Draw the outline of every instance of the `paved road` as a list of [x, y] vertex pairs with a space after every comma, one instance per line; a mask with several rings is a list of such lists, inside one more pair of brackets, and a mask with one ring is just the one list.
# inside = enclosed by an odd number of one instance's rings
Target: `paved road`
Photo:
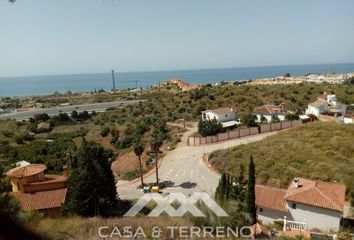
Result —
[[5, 119], [26, 120], [33, 116], [37, 114], [46, 113], [51, 116], [56, 115], [60, 113], [70, 113], [75, 110], [75, 111], [80, 112], [86, 111], [90, 112], [94, 111], [98, 112], [107, 110], [108, 108], [136, 104], [140, 101], [144, 101], [142, 100], [133, 100], [129, 101], [122, 101], [112, 102], [98, 103], [78, 105], [73, 105], [60, 107], [48, 108], [41, 109], [23, 112], [5, 114], [1, 114], [0, 116], [0, 120]]
[[[234, 140], [227, 141], [215, 144], [196, 147], [186, 146], [186, 137], [196, 130], [196, 127], [186, 132], [180, 145], [175, 149], [169, 152], [163, 159], [159, 169], [160, 182], [164, 181], [168, 187], [163, 190], [165, 192], [182, 192], [185, 194], [190, 194], [195, 191], [200, 191], [207, 192], [211, 195], [213, 195], [219, 180], [219, 175], [212, 171], [203, 163], [202, 158], [204, 153], [210, 153], [216, 150], [224, 149], [261, 140], [266, 137], [278, 133], [274, 132], [259, 135], [255, 135]], [[122, 199], [130, 199], [139, 198], [142, 194], [141, 190], [137, 188], [140, 184], [140, 180], [135, 181], [119, 181], [117, 185], [117, 191]], [[153, 172], [144, 177], [145, 183], [155, 183], [155, 173]]]

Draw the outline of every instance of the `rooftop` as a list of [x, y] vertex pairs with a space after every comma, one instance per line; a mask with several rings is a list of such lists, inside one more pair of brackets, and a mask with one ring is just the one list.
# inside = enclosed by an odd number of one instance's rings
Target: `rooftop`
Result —
[[288, 211], [285, 202], [284, 197], [286, 193], [285, 189], [276, 188], [268, 186], [262, 185], [257, 185], [255, 186], [256, 198], [256, 205], [257, 205], [268, 208], [286, 212]]
[[343, 211], [344, 206], [345, 202], [345, 198], [346, 186], [342, 184], [337, 183], [333, 183], [311, 180], [299, 178], [299, 183], [298, 187], [294, 186], [293, 181], [292, 182], [287, 189], [274, 188], [272, 187], [261, 185], [256, 185], [256, 203], [257, 205], [281, 211], [287, 211], [285, 201], [292, 201], [297, 203], [301, 203], [317, 207], [339, 211]]
[[31, 165], [21, 166], [17, 167], [10, 170], [6, 173], [7, 176], [11, 178], [20, 178], [32, 176], [42, 172], [46, 169], [46, 166], [43, 164], [29, 164]]
[[298, 188], [294, 187], [292, 183], [289, 186], [286, 193], [285, 198], [287, 200], [314, 206], [329, 209], [340, 211], [343, 211], [345, 199], [346, 186], [342, 184], [310, 180], [300, 178], [300, 183]]
[[226, 114], [234, 112], [232, 108], [228, 107], [220, 107], [222, 108], [218, 108], [204, 111], [202, 112], [212, 112], [218, 115]]
[[16, 198], [20, 203], [22, 210], [26, 211], [35, 210], [47, 209], [52, 208], [56, 208], [60, 207], [64, 204], [67, 192], [67, 188], [63, 188], [63, 189], [52, 190], [48, 191], [44, 191], [33, 193], [29, 193], [13, 192], [9, 193]]
[[324, 105], [328, 105], [327, 101], [323, 99], [320, 98], [314, 102], [310, 103], [309, 105], [313, 106], [314, 107], [319, 107]]
[[269, 105], [264, 105], [256, 107], [255, 107], [254, 111], [255, 113], [272, 114], [279, 113], [283, 113], [283, 108], [284, 107], [275, 105], [267, 104]]

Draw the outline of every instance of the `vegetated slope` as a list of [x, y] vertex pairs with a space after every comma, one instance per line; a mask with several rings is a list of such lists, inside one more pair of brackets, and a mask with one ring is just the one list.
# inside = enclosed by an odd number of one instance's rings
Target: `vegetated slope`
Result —
[[212, 163], [218, 171], [225, 171], [232, 174], [236, 172], [241, 163], [246, 164], [252, 154], [255, 162], [256, 168], [257, 183], [270, 185], [278, 187], [287, 187], [292, 178], [297, 176], [306, 178], [340, 182], [346, 184], [349, 191], [354, 192], [354, 125], [348, 124], [315, 122], [304, 125], [288, 130], [267, 138], [262, 141], [240, 146], [225, 150], [217, 151], [212, 154]]

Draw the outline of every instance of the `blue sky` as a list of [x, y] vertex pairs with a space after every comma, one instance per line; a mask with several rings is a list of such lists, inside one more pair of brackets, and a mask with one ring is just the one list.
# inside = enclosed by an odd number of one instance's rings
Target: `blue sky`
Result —
[[354, 0], [331, 1], [323, 0], [298, 0], [294, 1], [274, 0], [241, 1], [231, 0], [114, 0], [66, 0], [18, 0], [13, 6], [5, 0], [0, 0], [0, 76], [9, 76], [107, 72], [112, 68], [121, 71], [144, 71], [255, 66], [354, 62]]

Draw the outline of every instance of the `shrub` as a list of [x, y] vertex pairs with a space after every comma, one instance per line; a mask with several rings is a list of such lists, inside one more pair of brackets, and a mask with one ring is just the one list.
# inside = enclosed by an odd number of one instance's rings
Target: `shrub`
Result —
[[109, 127], [105, 127], [100, 131], [100, 135], [103, 137], [107, 137], [110, 132], [110, 128]]
[[211, 120], [200, 120], [198, 124], [198, 131], [200, 135], [204, 137], [206, 136], [210, 136], [215, 135], [219, 133], [223, 132], [222, 124], [215, 119]]

